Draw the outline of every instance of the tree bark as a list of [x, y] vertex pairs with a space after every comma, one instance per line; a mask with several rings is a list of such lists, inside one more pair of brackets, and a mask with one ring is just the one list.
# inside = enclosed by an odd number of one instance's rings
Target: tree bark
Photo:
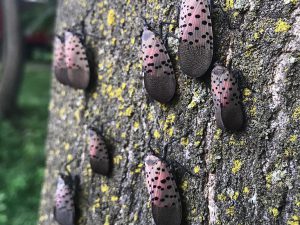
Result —
[[[137, 224], [141, 225], [154, 224], [143, 174], [143, 159], [149, 150], [147, 144], [150, 129], [153, 137], [152, 145], [159, 152], [167, 141], [180, 136], [192, 129], [188, 137], [172, 144], [172, 152], [168, 155], [168, 159], [176, 159], [188, 169], [198, 174], [201, 178], [192, 177], [178, 169], [175, 173], [177, 177], [183, 206], [183, 224], [299, 224], [300, 206], [299, 139], [300, 133], [300, 105], [299, 96], [300, 78], [299, 74], [300, 16], [299, 2], [294, 0], [276, 1], [267, 0], [263, 1], [239, 0], [216, 3], [212, 10], [214, 35], [215, 59], [223, 62], [232, 57], [232, 69], [241, 71], [240, 84], [243, 95], [243, 103], [247, 122], [244, 131], [236, 133], [223, 132], [216, 128], [210, 85], [210, 73], [203, 79], [191, 79], [181, 73], [176, 56], [178, 40], [169, 37], [170, 54], [176, 69], [177, 89], [175, 100], [166, 106], [150, 100], [146, 95], [141, 77], [141, 64], [139, 60], [140, 38], [142, 27], [141, 13], [155, 22], [162, 20], [170, 22], [176, 20], [176, 5], [179, 1], [97, 1], [76, 1], [60, 2], [58, 9], [57, 32], [62, 33], [65, 27], [69, 28], [80, 21], [92, 6], [92, 10], [85, 19], [87, 33], [97, 34], [100, 38], [87, 37], [86, 44], [94, 51], [95, 57], [96, 79], [94, 87], [86, 91], [77, 91], [60, 84], [53, 78], [52, 95], [47, 146], [47, 165], [40, 209], [40, 224], [44, 225], [55, 224], [52, 215], [53, 200], [58, 173], [64, 162], [76, 156], [76, 162], [70, 165], [72, 172], [81, 176], [80, 201], [80, 219], [78, 224], [90, 225], [95, 224]], [[92, 175], [89, 164], [86, 126], [98, 116], [102, 118], [93, 125], [109, 122], [104, 125], [104, 136], [108, 140], [112, 154], [113, 164], [112, 174], [108, 177]]]
[[3, 42], [3, 51], [2, 55], [3, 71], [0, 82], [0, 117], [10, 115], [10, 113], [14, 111], [16, 107], [19, 88], [21, 83], [23, 66], [22, 47], [22, 36], [20, 26], [20, 22], [18, 4], [17, 0], [2, 0], [4, 25]]

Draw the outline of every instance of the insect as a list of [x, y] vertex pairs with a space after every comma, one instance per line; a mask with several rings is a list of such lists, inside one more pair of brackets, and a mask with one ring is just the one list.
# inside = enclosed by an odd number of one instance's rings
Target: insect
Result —
[[89, 144], [89, 149], [90, 163], [91, 167], [94, 172], [99, 174], [106, 175], [109, 173], [110, 166], [109, 165], [109, 158], [108, 151], [105, 144], [102, 136], [100, 131], [95, 128], [91, 127], [89, 129], [89, 137], [90, 135]]
[[240, 98], [240, 93], [238, 89], [238, 82], [235, 76], [226, 67], [216, 64], [212, 72], [212, 76], [211, 80], [213, 99], [215, 111], [215, 115], [217, 124], [217, 126], [224, 130], [225, 128], [229, 130], [233, 130], [233, 131], [242, 129], [243, 123], [243, 115]]
[[76, 188], [75, 182], [74, 178], [70, 175], [71, 174], [67, 175], [61, 173], [59, 176], [55, 196], [54, 219], [61, 225], [74, 225], [75, 223], [75, 208], [74, 199]]
[[209, 67], [211, 63], [213, 55], [213, 39], [212, 24], [210, 15], [210, 11], [207, 0], [182, 0], [180, 11], [179, 26], [180, 30], [179, 49], [179, 59], [181, 68], [184, 73], [191, 77], [200, 77], [205, 74]]
[[90, 71], [86, 52], [85, 48], [82, 43], [78, 35], [75, 34], [69, 31], [65, 31], [65, 60], [66, 64], [69, 83], [70, 86], [76, 89], [84, 89], [88, 87], [90, 78]]
[[152, 208], [152, 214], [156, 225], [180, 225], [182, 217], [182, 211], [180, 198], [178, 190], [173, 176], [170, 170], [165, 162], [152, 154], [149, 154], [145, 159], [145, 163], [146, 183], [147, 187], [150, 197]]
[[162, 103], [166, 103], [170, 101], [173, 97], [175, 93], [176, 84], [175, 77], [172, 64], [169, 56], [165, 46], [161, 38], [152, 31], [150, 29], [148, 25], [145, 25], [142, 36], [142, 55], [143, 65], [144, 81], [145, 87], [149, 95], [154, 99]]
[[54, 42], [54, 72], [56, 77], [59, 82], [65, 85], [68, 85], [76, 89], [83, 89], [87, 88], [89, 83], [90, 77], [90, 71], [85, 49], [82, 44], [79, 37], [69, 31], [65, 31], [64, 37], [56, 36]]
[[59, 82], [65, 85], [69, 85], [69, 81], [68, 78], [66, 65], [65, 58], [65, 46], [63, 38], [59, 36], [56, 36], [54, 40], [54, 64], [53, 62], [54, 68], [54, 72], [56, 77]]

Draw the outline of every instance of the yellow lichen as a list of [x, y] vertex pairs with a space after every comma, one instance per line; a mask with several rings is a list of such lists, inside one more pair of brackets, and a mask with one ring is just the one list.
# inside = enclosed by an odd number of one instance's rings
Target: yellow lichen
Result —
[[291, 27], [291, 25], [290, 25], [286, 22], [281, 19], [279, 19], [276, 24], [275, 32], [277, 33], [282, 32], [287, 32]]
[[300, 117], [300, 106], [299, 106], [295, 108], [293, 112], [292, 117], [293, 119], [298, 120]]
[[217, 129], [215, 135], [214, 133], [214, 138], [215, 140], [219, 140], [221, 135], [222, 131], [221, 129]]
[[110, 225], [109, 220], [110, 216], [108, 215], [106, 215], [105, 220], [105, 221], [104, 225]]
[[230, 206], [230, 207], [226, 209], [226, 214], [230, 216], [233, 216], [235, 212], [235, 207], [234, 206]]
[[104, 184], [102, 185], [101, 186], [101, 191], [103, 192], [107, 192], [109, 189], [108, 185]]
[[296, 142], [297, 140], [297, 135], [291, 135], [289, 139], [290, 142]]
[[196, 101], [192, 100], [189, 104], [187, 108], [190, 109], [192, 109], [196, 107], [197, 103]]
[[64, 107], [59, 110], [59, 115], [62, 120], [66, 115], [65, 113], [66, 111], [66, 109]]
[[267, 188], [270, 188], [271, 187], [272, 177], [272, 173], [271, 172], [267, 174], [266, 177], [266, 182], [267, 184], [266, 183]]
[[141, 163], [139, 164], [138, 165], [136, 170], [135, 168], [135, 173], [140, 173], [143, 166], [143, 164]]
[[201, 129], [196, 132], [197, 137], [198, 136], [202, 136], [204, 131], [202, 127]]
[[290, 157], [294, 155], [294, 150], [291, 148], [289, 147], [284, 150], [284, 154], [286, 157]]
[[135, 121], [133, 125], [134, 129], [138, 130], [137, 129], [139, 128], [140, 124], [138, 121]]
[[119, 165], [121, 160], [123, 159], [122, 155], [117, 155], [113, 158], [113, 162], [115, 165]]
[[250, 192], [249, 188], [248, 187], [244, 187], [243, 192], [243, 193], [248, 195]]
[[183, 146], [187, 146], [189, 143], [189, 139], [184, 137], [185, 138], [181, 138], [181, 142], [180, 142]]
[[70, 149], [70, 144], [69, 143], [65, 143], [64, 146], [64, 148], [66, 151]]
[[174, 132], [174, 128], [172, 127], [166, 130], [166, 131], [169, 136], [173, 136]]
[[96, 209], [99, 208], [100, 208], [100, 198], [97, 198], [94, 202], [92, 206], [92, 210], [94, 213]]
[[238, 173], [241, 168], [242, 164], [243, 163], [239, 160], [234, 160], [232, 169], [232, 173], [235, 175]]
[[68, 154], [67, 157], [67, 161], [69, 162], [73, 160], [73, 155], [72, 154]]
[[226, 199], [226, 195], [222, 193], [223, 194], [218, 194], [217, 197], [218, 200], [221, 201], [225, 201]]
[[251, 90], [247, 88], [246, 87], [243, 91], [243, 96], [247, 97], [251, 95]]
[[167, 123], [169, 124], [174, 123], [176, 116], [176, 115], [172, 113], [173, 114], [169, 114], [166, 119], [166, 123]]
[[239, 14], [238, 10], [237, 12], [236, 10], [233, 14], [234, 17], [237, 17]]
[[113, 26], [116, 25], [116, 14], [114, 10], [112, 9], [110, 9], [108, 13], [107, 19], [107, 23], [109, 26]]
[[233, 8], [234, 6], [234, 0], [226, 0], [225, 3], [225, 10], [228, 10]]
[[121, 138], [125, 139], [126, 137], [126, 132], [122, 132], [121, 134]]
[[154, 116], [150, 111], [147, 116], [147, 119], [153, 121], [154, 117]]
[[270, 212], [276, 219], [277, 216], [278, 218], [279, 212], [277, 208], [270, 208], [269, 210]]
[[153, 138], [159, 139], [161, 136], [158, 130], [155, 130], [153, 136], [155, 137]]
[[260, 36], [259, 33], [255, 32], [257, 33], [254, 33], [254, 39], [259, 39]]
[[188, 188], [188, 180], [187, 182], [186, 180], [182, 182], [180, 186], [183, 191], [186, 191]]
[[287, 223], [289, 225], [299, 225], [299, 221], [288, 220]]
[[77, 109], [74, 114], [74, 116], [78, 124], [80, 121], [80, 113], [81, 109]]
[[195, 143], [194, 141], [194, 146], [197, 147], [199, 147], [201, 143], [201, 141], [196, 141]]
[[237, 199], [239, 196], [239, 192], [235, 191], [237, 192], [233, 192], [235, 193], [233, 194], [232, 199], [237, 200]]
[[133, 112], [133, 107], [131, 106], [129, 107], [125, 110], [125, 111], [123, 115], [128, 117], [132, 116]]
[[132, 45], [134, 45], [135, 41], [135, 37], [132, 37], [130, 42], [131, 42]]
[[116, 45], [117, 41], [117, 39], [113, 37], [111, 40], [111, 45], [114, 46]]
[[195, 166], [194, 169], [193, 169], [195, 174], [196, 174], [200, 172], [200, 167], [199, 166]]
[[253, 106], [249, 111], [251, 116], [255, 116], [257, 112], [257, 110], [256, 106]]
[[292, 219], [288, 220], [287, 224], [290, 225], [299, 225], [300, 219], [300, 217], [296, 215], [294, 215], [293, 214]]
[[111, 196], [111, 201], [113, 202], [118, 201], [119, 198], [116, 196]]

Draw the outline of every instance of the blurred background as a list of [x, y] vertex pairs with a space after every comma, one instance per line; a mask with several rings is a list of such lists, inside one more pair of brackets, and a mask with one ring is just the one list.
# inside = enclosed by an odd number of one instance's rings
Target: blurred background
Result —
[[55, 0], [0, 0], [0, 51], [1, 55], [0, 72], [0, 224], [11, 225], [32, 225], [37, 224], [40, 194], [44, 171], [45, 161], [44, 145], [47, 131], [48, 107], [50, 92], [52, 49], [52, 43], [56, 4]]

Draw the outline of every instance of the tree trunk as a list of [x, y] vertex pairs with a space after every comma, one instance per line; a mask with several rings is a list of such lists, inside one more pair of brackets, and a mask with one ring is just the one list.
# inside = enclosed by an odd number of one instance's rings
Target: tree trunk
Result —
[[[142, 27], [141, 13], [156, 22], [162, 20], [170, 22], [176, 20], [176, 6], [179, 0], [172, 2], [166, 0], [156, 1], [101, 1], [94, 4], [92, 0], [85, 3], [79, 0], [61, 2], [58, 8], [57, 33], [62, 33], [63, 29], [79, 22], [91, 7], [93, 11], [85, 18], [86, 32], [96, 34], [101, 38], [87, 38], [86, 44], [94, 51], [97, 76], [94, 87], [87, 91], [77, 91], [60, 84], [53, 78], [52, 95], [47, 146], [47, 164], [40, 211], [40, 224], [44, 225], [55, 224], [52, 215], [53, 200], [58, 174], [64, 162], [76, 156], [76, 161], [70, 165], [73, 174], [79, 174], [81, 178], [80, 199], [80, 219], [78, 224], [90, 225], [95, 224], [136, 224], [140, 225], [153, 224], [147, 190], [144, 182], [143, 159], [149, 150], [147, 144], [150, 128], [153, 137], [152, 145], [159, 152], [167, 141], [180, 136], [192, 128], [188, 137], [172, 144], [173, 151], [168, 155], [168, 159], [175, 159], [189, 170], [198, 174], [202, 178], [196, 178], [177, 170], [176, 174], [183, 204], [183, 224], [299, 224], [300, 206], [299, 140], [300, 110], [299, 92], [300, 82], [299, 70], [300, 20], [300, 9], [299, 2], [294, 0], [276, 1], [267, 0], [263, 1], [229, 0], [216, 4], [212, 10], [215, 52], [215, 59], [223, 62], [227, 58], [232, 58], [233, 69], [243, 72], [240, 77], [246, 121], [246, 127], [242, 132], [234, 133], [224, 132], [216, 128], [210, 85], [210, 73], [203, 79], [191, 79], [180, 72], [177, 57], [177, 39], [169, 38], [171, 57], [176, 70], [177, 90], [175, 99], [166, 106], [148, 99], [141, 78], [141, 62], [139, 61], [140, 39]], [[98, 116], [102, 118], [93, 125], [104, 123], [104, 135], [112, 148], [113, 166], [111, 175], [107, 177], [92, 175], [89, 165], [86, 126]]]
[[3, 73], [1, 77], [0, 84], [0, 116], [7, 116], [15, 110], [16, 106], [19, 89], [21, 83], [23, 66], [22, 47], [22, 34], [21, 34], [18, 4], [18, 0], [2, 0], [3, 11], [4, 27], [2, 60], [3, 66]]

